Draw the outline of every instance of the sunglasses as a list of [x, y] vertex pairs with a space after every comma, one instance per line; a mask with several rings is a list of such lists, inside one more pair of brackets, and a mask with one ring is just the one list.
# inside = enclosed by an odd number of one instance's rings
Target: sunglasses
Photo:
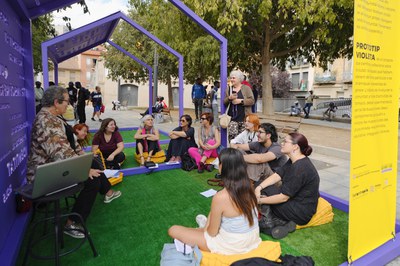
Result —
[[186, 122], [186, 120], [182, 120], [184, 119], [180, 120], [180, 122]]
[[203, 117], [201, 118], [199, 119], [201, 120], [206, 120], [208, 119]]

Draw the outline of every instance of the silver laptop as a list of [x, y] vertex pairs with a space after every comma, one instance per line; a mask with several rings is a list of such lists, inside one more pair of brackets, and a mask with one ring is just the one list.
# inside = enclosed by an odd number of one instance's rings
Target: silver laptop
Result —
[[88, 178], [88, 174], [91, 167], [93, 157], [93, 153], [89, 153], [84, 155], [74, 157], [38, 166], [36, 170], [35, 177], [33, 184], [25, 186], [17, 191], [26, 197], [34, 199], [47, 195], [53, 194], [58, 192], [75, 186], [79, 183], [86, 181]]

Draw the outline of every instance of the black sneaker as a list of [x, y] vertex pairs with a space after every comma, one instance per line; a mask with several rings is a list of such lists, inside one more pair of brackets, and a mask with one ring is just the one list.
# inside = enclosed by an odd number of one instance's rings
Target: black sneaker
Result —
[[66, 225], [64, 227], [64, 233], [74, 238], [80, 238], [80, 239], [85, 237], [84, 230], [80, 225], [73, 223], [72, 224]]
[[91, 118], [92, 121], [97, 121], [93, 118]]
[[281, 239], [285, 237], [290, 233], [295, 231], [296, 229], [296, 224], [292, 221], [290, 221], [284, 225], [274, 227], [271, 231], [271, 236], [275, 239]]
[[102, 122], [103, 120], [99, 118], [99, 120], [97, 121]]

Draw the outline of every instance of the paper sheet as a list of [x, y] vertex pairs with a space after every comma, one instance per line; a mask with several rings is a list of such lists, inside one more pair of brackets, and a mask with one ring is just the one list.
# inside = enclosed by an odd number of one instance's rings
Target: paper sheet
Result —
[[206, 197], [210, 197], [214, 196], [217, 192], [217, 191], [213, 189], [209, 189], [209, 190], [202, 192], [200, 194]]
[[104, 175], [105, 174], [107, 178], [116, 177], [120, 176], [119, 175], [119, 170], [115, 170], [105, 169], [104, 171]]
[[184, 254], [190, 254], [192, 251], [193, 250], [191, 246], [187, 245], [180, 241], [176, 239], [174, 239], [175, 246], [178, 252], [180, 252]]

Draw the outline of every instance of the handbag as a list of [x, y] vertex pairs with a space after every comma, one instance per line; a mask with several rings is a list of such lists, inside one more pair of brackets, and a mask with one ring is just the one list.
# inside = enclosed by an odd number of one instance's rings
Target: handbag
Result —
[[231, 120], [231, 116], [230, 116], [227, 114], [230, 107], [230, 102], [228, 106], [226, 109], [225, 113], [219, 116], [219, 123], [221, 127], [222, 128], [226, 129], [228, 126]]
[[103, 104], [100, 109], [100, 112], [103, 113], [104, 113], [105, 109], [105, 107]]
[[161, 255], [161, 257], [160, 266], [186, 266], [184, 265], [193, 266], [199, 266], [202, 258], [202, 254], [197, 246], [194, 247], [192, 253], [186, 255], [176, 250], [175, 244], [169, 243], [165, 243]]

